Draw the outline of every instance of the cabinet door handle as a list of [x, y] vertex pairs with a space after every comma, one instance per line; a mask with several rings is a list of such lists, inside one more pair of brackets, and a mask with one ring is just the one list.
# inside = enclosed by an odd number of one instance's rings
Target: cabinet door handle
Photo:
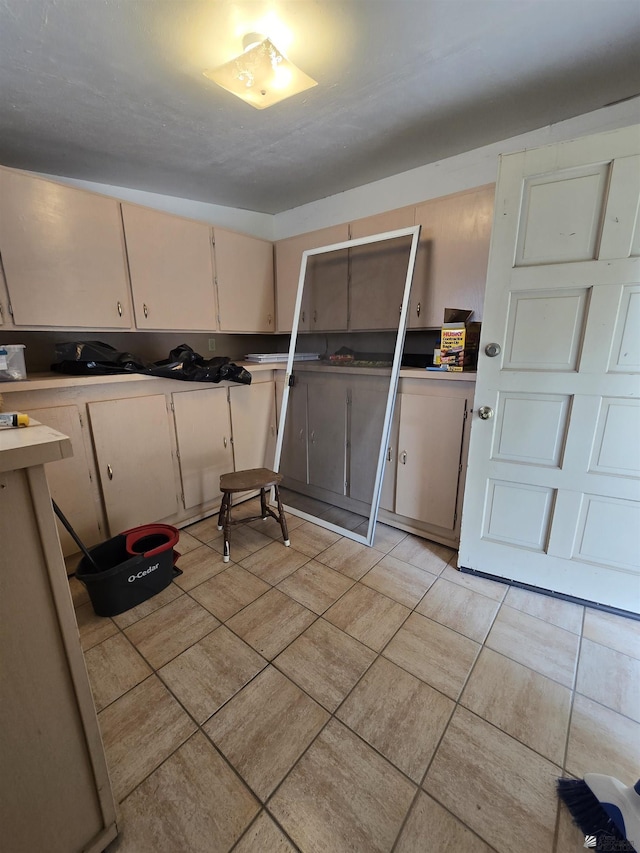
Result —
[[399, 316], [401, 316], [402, 312], [402, 303], [399, 307]]
[[310, 439], [312, 443], [315, 443], [315, 432], [313, 429], [310, 434]]
[[270, 314], [268, 314], [268, 325], [271, 326], [272, 322], [272, 315]]
[[387, 461], [389, 462], [393, 461], [392, 459], [392, 455], [393, 449], [390, 445], [388, 448], [387, 455]]
[[407, 453], [408, 452], [404, 451], [400, 454], [400, 460], [403, 465], [407, 464], [406, 463], [407, 457]]
[[299, 432], [299, 438], [302, 440], [304, 437], [304, 430], [302, 427]]
[[275, 436], [276, 432], [275, 427], [274, 425], [270, 425], [272, 426], [270, 427], [272, 436]]
[[416, 310], [417, 312], [417, 317], [419, 317], [421, 312], [421, 304], [422, 303], [418, 302]]
[[145, 304], [143, 304], [143, 311], [145, 318], [148, 318], [148, 306]]
[[223, 441], [224, 448], [227, 448], [228, 442], [227, 438], [225, 437], [224, 436]]
[[117, 311], [119, 316], [122, 317], [123, 313], [123, 309], [122, 304], [120, 301], [117, 301]]
[[302, 321], [304, 324], [305, 320], [305, 311], [302, 311]]
[[316, 323], [317, 321], [317, 310], [314, 310], [313, 315], [313, 322]]
[[113, 479], [113, 470], [110, 464], [108, 464], [107, 467], [107, 471], [108, 479], [111, 480]]

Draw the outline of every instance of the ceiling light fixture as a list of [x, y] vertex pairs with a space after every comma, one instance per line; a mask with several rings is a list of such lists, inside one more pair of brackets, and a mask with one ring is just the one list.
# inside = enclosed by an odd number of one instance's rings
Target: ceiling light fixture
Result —
[[317, 85], [317, 82], [300, 70], [267, 38], [257, 33], [250, 33], [243, 38], [244, 53], [213, 70], [204, 70], [204, 75], [228, 91], [244, 100], [256, 109], [263, 109]]

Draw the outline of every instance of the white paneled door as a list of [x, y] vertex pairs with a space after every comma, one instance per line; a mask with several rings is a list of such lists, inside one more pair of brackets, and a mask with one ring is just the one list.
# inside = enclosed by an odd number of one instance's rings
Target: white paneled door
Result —
[[461, 566], [640, 614], [640, 125], [503, 157], [500, 165], [470, 447], [459, 556]]

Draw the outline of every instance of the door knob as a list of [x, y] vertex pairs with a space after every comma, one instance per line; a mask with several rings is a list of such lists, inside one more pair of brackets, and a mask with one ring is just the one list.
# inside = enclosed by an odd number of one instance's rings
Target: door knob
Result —
[[493, 409], [488, 406], [481, 406], [478, 410], [478, 414], [481, 419], [487, 420], [493, 417], [494, 413]]
[[500, 354], [501, 348], [499, 344], [494, 342], [491, 342], [485, 346], [485, 354], [489, 357], [493, 358]]

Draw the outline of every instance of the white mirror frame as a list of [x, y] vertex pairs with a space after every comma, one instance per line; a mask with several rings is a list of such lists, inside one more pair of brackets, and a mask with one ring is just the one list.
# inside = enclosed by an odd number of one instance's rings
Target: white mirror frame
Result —
[[402, 305], [398, 325], [386, 406], [382, 438], [379, 452], [371, 510], [366, 536], [359, 534], [293, 507], [285, 506], [287, 512], [370, 547], [373, 543], [381, 493], [386, 451], [389, 438], [397, 389], [398, 379], [405, 338], [410, 295], [421, 226], [418, 225], [303, 251], [297, 292], [281, 409], [275, 455], [274, 470], [279, 471], [285, 428], [290, 385], [293, 369], [308, 258], [312, 256], [360, 246], [406, 236], [412, 237], [408, 260]]

